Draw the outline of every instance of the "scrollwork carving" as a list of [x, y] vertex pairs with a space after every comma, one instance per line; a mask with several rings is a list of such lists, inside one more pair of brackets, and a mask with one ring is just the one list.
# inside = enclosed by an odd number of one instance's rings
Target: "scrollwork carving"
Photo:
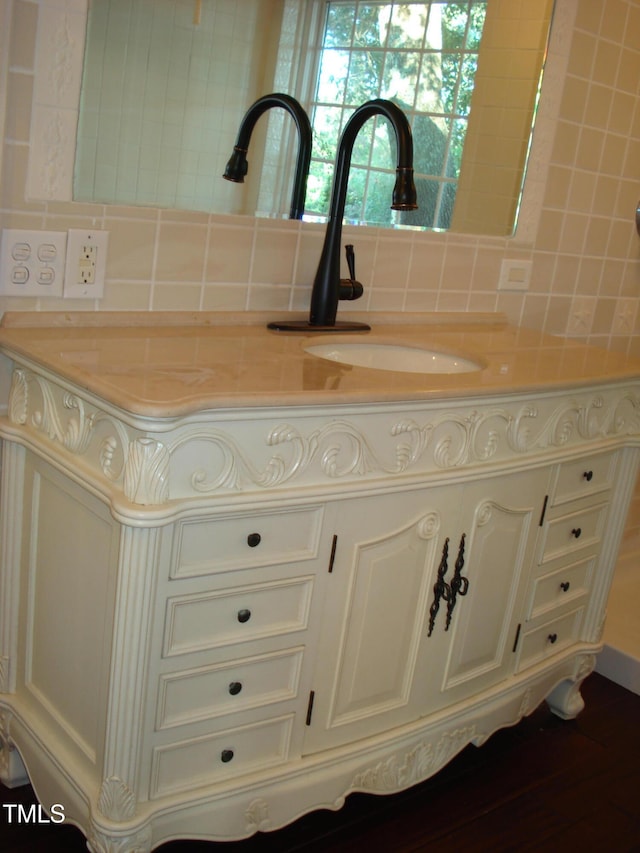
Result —
[[[584, 395], [584, 399], [566, 398], [552, 408], [551, 400], [521, 403], [434, 412], [423, 424], [414, 417], [401, 416], [382, 431], [379, 420], [357, 422], [337, 417], [303, 434], [301, 423], [282, 422], [270, 427], [260, 449], [253, 432], [250, 440], [211, 425], [188, 426], [162, 443], [147, 437], [132, 438], [124, 424], [116, 417], [91, 407], [80, 395], [66, 392], [46, 379], [22, 368], [15, 368], [9, 404], [9, 417], [14, 424], [31, 426], [76, 455], [87, 455], [93, 439], [100, 440], [95, 465], [110, 482], [123, 482], [124, 495], [135, 504], [163, 504], [170, 498], [169, 475], [175, 470], [186, 494], [209, 494], [219, 491], [276, 488], [298, 477], [341, 480], [460, 468], [515, 454], [521, 455], [612, 436], [640, 434], [640, 397], [627, 389]], [[267, 457], [257, 465], [254, 455], [267, 449]]]
[[27, 376], [25, 371], [21, 369], [15, 369], [13, 373], [8, 405], [8, 413], [9, 419], [12, 423], [22, 425], [26, 423], [28, 414], [28, 400], [29, 398]]
[[[379, 466], [365, 436], [350, 424], [343, 421], [336, 421], [316, 432], [312, 437], [309, 445], [310, 457], [314, 456], [317, 448], [321, 453], [321, 468], [327, 477], [336, 478], [354, 474], [361, 476], [373, 470]], [[326, 442], [330, 437], [333, 442], [326, 447]]]
[[491, 520], [493, 512], [494, 504], [490, 501], [485, 501], [479, 508], [477, 512], [476, 522], [478, 527], [484, 526]]
[[145, 505], [165, 503], [168, 497], [169, 454], [167, 449], [162, 443], [150, 438], [140, 438], [130, 443], [124, 474], [124, 494], [133, 503]]
[[351, 784], [351, 790], [376, 792], [380, 793], [401, 790], [427, 778], [436, 772], [475, 737], [476, 730], [474, 725], [443, 733], [436, 743], [426, 742], [419, 744], [403, 756], [394, 755], [368, 769], [356, 774]]
[[[30, 426], [47, 437], [51, 441], [59, 443], [72, 454], [82, 456], [86, 454], [99, 428], [112, 430], [101, 442], [98, 457], [100, 470], [110, 480], [115, 482], [122, 478], [129, 449], [129, 440], [126, 429], [117, 419], [90, 407], [80, 396], [62, 390], [52, 383], [32, 372], [17, 367], [13, 373], [8, 409], [9, 420], [14, 424]], [[117, 457], [121, 457], [120, 465], [116, 465]]]
[[440, 527], [440, 515], [436, 512], [430, 512], [419, 521], [417, 527], [418, 536], [422, 539], [429, 540], [438, 534]]
[[110, 836], [94, 828], [88, 833], [88, 848], [95, 853], [149, 853], [151, 848], [152, 834], [150, 827], [146, 826], [137, 832], [129, 835]]
[[428, 432], [423, 430], [414, 420], [410, 419], [405, 421], [401, 421], [393, 425], [391, 432], [392, 437], [404, 435], [410, 437], [410, 442], [405, 442], [401, 441], [396, 444], [396, 473], [400, 473], [406, 470], [420, 458], [424, 452], [428, 439]]
[[257, 798], [251, 802], [245, 812], [246, 827], [246, 831], [252, 834], [259, 831], [267, 831], [272, 828], [272, 823], [269, 814], [269, 809], [268, 804], [263, 798]]
[[251, 463], [244, 450], [232, 437], [218, 430], [199, 431], [186, 434], [169, 449], [171, 453], [192, 441], [210, 443], [215, 446], [218, 455], [207, 459], [208, 469], [204, 466], [192, 473], [191, 482], [194, 491], [212, 492], [218, 489], [241, 489], [247, 484], [266, 488], [280, 485], [305, 472], [318, 460], [323, 476], [333, 479], [365, 476], [372, 473], [393, 475], [403, 473], [420, 465], [448, 469], [490, 460], [501, 452], [523, 454], [553, 446], [562, 446], [575, 439], [587, 441], [613, 433], [640, 433], [640, 404], [633, 394], [626, 394], [614, 408], [619, 414], [614, 418], [607, 414], [610, 409], [599, 394], [580, 406], [573, 399], [558, 407], [534, 430], [535, 425], [541, 416], [537, 407], [527, 402], [514, 412], [504, 408], [473, 409], [465, 413], [448, 412], [438, 415], [422, 425], [410, 417], [393, 423], [387, 436], [393, 441], [390, 452], [383, 454], [384, 439], [377, 438], [375, 442], [356, 425], [345, 420], [333, 420], [305, 436], [298, 427], [287, 423], [279, 424], [267, 434], [266, 447], [288, 447], [289, 454], [275, 453], [261, 470]]
[[97, 803], [99, 811], [108, 819], [116, 821], [130, 820], [136, 813], [136, 798], [134, 793], [122, 779], [112, 776], [103, 780], [100, 790]]
[[577, 682], [582, 682], [587, 676], [591, 674], [595, 668], [596, 664], [596, 656], [592, 654], [585, 654], [579, 658], [575, 676]]

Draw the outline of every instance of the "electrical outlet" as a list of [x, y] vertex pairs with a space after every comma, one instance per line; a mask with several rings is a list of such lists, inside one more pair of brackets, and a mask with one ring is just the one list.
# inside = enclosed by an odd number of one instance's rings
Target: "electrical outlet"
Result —
[[79, 283], [95, 285], [96, 266], [98, 255], [98, 247], [94, 244], [84, 244], [81, 249], [81, 254], [78, 267]]
[[88, 298], [99, 299], [103, 297], [107, 250], [108, 244], [108, 231], [90, 231], [79, 229], [70, 229], [68, 233], [64, 291], [64, 298]]
[[2, 242], [0, 250], [0, 292], [4, 295], [15, 297], [62, 297], [63, 289], [67, 236], [66, 232], [35, 231], [16, 229], [4, 229], [2, 233]]

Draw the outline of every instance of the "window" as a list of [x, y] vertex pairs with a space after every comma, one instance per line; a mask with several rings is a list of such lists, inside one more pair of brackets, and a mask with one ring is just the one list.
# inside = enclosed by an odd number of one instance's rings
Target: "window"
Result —
[[414, 135], [415, 172], [419, 209], [412, 212], [394, 212], [389, 208], [395, 173], [395, 140], [385, 119], [369, 120], [358, 136], [352, 159], [345, 219], [376, 225], [400, 224], [448, 229], [454, 204], [487, 0], [413, 2], [401, 3], [330, 0], [326, 2], [320, 28], [315, 93], [310, 105], [314, 135], [313, 153], [306, 207], [308, 215], [326, 216], [330, 198], [332, 176], [338, 140], [349, 117], [356, 108], [369, 99], [380, 97], [395, 101], [407, 113]]

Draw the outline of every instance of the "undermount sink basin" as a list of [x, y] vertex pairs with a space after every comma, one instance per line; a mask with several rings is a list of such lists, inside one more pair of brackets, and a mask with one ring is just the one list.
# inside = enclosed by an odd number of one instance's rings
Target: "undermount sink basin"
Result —
[[382, 370], [417, 373], [446, 374], [472, 372], [483, 369], [482, 364], [465, 356], [405, 345], [368, 342], [358, 342], [343, 342], [310, 344], [304, 348], [307, 353], [338, 363]]

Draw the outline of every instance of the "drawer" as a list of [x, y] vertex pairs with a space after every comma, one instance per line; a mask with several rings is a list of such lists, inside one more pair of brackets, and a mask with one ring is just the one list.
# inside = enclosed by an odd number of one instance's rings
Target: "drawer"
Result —
[[583, 457], [565, 462], [560, 465], [553, 498], [552, 505], [560, 504], [605, 490], [609, 490], [613, 482], [615, 457], [614, 451], [587, 457]]
[[276, 511], [251, 514], [239, 514], [184, 520], [177, 523], [173, 543], [170, 574], [171, 578], [186, 578], [242, 568], [250, 568], [312, 559], [317, 556], [322, 519], [322, 507], [307, 507], [302, 509], [289, 508]]
[[206, 666], [160, 676], [156, 728], [160, 730], [265, 706], [278, 702], [295, 699], [297, 694], [304, 648], [299, 647], [279, 652], [251, 657], [213, 666]]
[[608, 507], [604, 502], [553, 518], [548, 518], [544, 526], [540, 561], [544, 563], [589, 547], [596, 546], [600, 541]]
[[522, 637], [517, 671], [524, 669], [549, 657], [574, 643], [578, 637], [582, 619], [583, 609], [579, 608], [564, 615], [554, 620], [549, 621], [538, 628], [527, 633]]
[[151, 771], [151, 799], [156, 798], [230, 779], [248, 773], [283, 763], [287, 760], [294, 718], [293, 714], [245, 726], [232, 728], [213, 734], [155, 747], [153, 751]]
[[299, 578], [256, 584], [210, 592], [201, 592], [168, 598], [165, 616], [163, 657], [190, 653], [305, 630], [308, 624], [313, 585], [313, 576], [305, 576]]
[[587, 594], [590, 584], [595, 560], [595, 556], [580, 561], [571, 563], [535, 579], [527, 615], [528, 619], [535, 618], [546, 611], [566, 604]]

